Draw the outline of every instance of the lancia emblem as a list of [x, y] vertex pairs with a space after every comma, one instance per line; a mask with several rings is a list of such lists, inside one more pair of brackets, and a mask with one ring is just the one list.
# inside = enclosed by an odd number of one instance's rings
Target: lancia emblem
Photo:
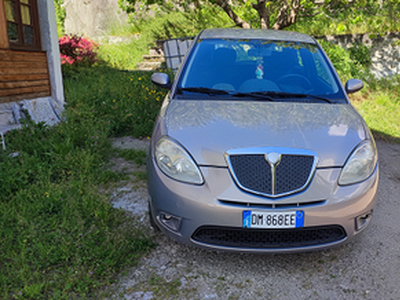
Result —
[[265, 155], [265, 158], [268, 163], [272, 166], [276, 166], [280, 162], [281, 158], [281, 154], [273, 152]]

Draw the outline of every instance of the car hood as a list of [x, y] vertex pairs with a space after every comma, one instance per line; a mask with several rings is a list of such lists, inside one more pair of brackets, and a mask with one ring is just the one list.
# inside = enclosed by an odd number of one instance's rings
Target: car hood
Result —
[[162, 114], [164, 133], [176, 140], [187, 149], [199, 165], [226, 166], [224, 155], [227, 150], [256, 147], [280, 147], [312, 150], [318, 154], [318, 167], [326, 167], [343, 166], [350, 153], [358, 144], [369, 136], [364, 121], [350, 104], [332, 104], [242, 101], [231, 101], [173, 100], [164, 109]]

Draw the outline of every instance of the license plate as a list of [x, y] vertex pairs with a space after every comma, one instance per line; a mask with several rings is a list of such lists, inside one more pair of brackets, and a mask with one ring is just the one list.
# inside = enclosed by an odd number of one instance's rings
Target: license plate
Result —
[[298, 228], [303, 227], [304, 223], [304, 218], [305, 216], [304, 211], [298, 211], [276, 212], [248, 211], [243, 211], [243, 228], [266, 228], [270, 229], [293, 228]]

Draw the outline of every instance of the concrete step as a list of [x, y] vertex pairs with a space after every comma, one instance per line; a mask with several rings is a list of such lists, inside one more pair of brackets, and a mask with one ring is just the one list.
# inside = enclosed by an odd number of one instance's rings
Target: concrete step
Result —
[[23, 108], [27, 110], [32, 120], [37, 123], [41, 122], [45, 122], [47, 125], [52, 126], [60, 122], [60, 119], [52, 103], [52, 99], [49, 97], [45, 97], [32, 100], [23, 100]]
[[165, 60], [163, 55], [154, 55], [148, 54], [150, 55], [143, 55], [142, 58], [147, 62], [164, 62]]
[[164, 56], [164, 54], [162, 48], [156, 47], [151, 47], [149, 50], [149, 54], [152, 55], [159, 55]]
[[162, 64], [162, 62], [140, 62], [142, 63], [138, 63], [137, 66], [138, 70], [147, 71], [152, 71], [156, 70], [160, 68]]

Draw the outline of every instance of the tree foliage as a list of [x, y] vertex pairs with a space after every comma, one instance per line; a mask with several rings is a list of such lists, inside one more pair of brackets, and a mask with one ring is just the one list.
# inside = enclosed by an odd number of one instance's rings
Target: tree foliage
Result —
[[166, 1], [168, 0], [119, 0], [120, 7], [129, 13], [136, 13], [147, 10], [155, 4], [160, 11], [169, 12], [173, 11], [192, 12], [206, 5], [211, 5], [217, 7], [229, 17], [234, 26], [245, 28], [257, 27], [265, 29], [282, 29], [290, 26], [296, 23], [300, 19], [311, 18], [321, 14], [333, 19], [347, 11], [351, 10], [366, 14], [375, 15], [383, 15], [388, 18], [394, 23], [398, 21], [400, 6], [400, 0], [296, 0], [210, 0], [206, 1], [192, 0], [188, 1], [178, 0]]
[[[282, 29], [295, 23], [299, 17], [306, 15], [311, 16], [317, 6], [311, 0], [229, 0], [209, 0], [206, 4], [216, 6], [223, 10], [236, 26], [244, 28], [250, 28], [255, 23], [259, 23], [261, 28], [265, 28]], [[136, 0], [119, 0], [120, 7], [128, 13], [136, 13], [140, 10], [148, 8], [155, 3], [163, 10], [174, 10], [187, 11], [197, 9], [206, 3], [197, 0], [187, 1], [176, 0], [172, 2], [163, 0], [146, 0], [143, 2]], [[256, 14], [257, 19], [253, 19]]]
[[66, 13], [63, 4], [63, 0], [54, 0], [54, 3], [56, 16], [58, 31], [59, 36], [63, 34], [64, 32], [64, 24], [66, 16]]

